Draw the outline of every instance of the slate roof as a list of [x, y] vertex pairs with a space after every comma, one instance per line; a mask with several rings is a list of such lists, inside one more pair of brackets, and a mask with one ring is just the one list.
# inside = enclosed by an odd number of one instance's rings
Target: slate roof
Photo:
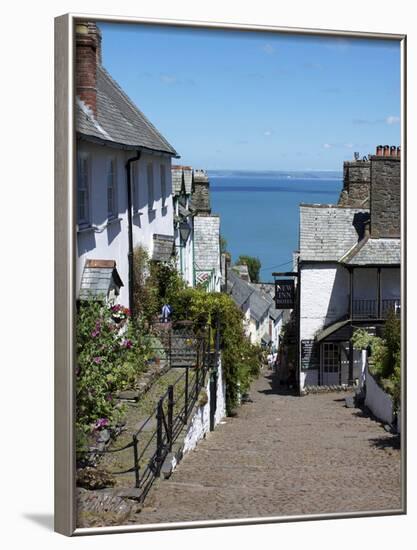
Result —
[[153, 249], [152, 260], [157, 261], [171, 261], [174, 251], [174, 237], [170, 235], [153, 234]]
[[81, 100], [77, 99], [76, 110], [76, 125], [78, 133], [87, 136], [134, 148], [142, 148], [167, 153], [173, 156], [178, 156], [175, 150], [131, 100], [102, 66], [97, 66], [97, 118], [92, 112]]
[[338, 261], [343, 255], [364, 237], [364, 223], [369, 220], [369, 209], [363, 209], [338, 207], [334, 205], [309, 205], [301, 204], [300, 209], [300, 261]]
[[255, 290], [245, 281], [240, 278], [237, 274], [230, 270], [228, 274], [228, 278], [230, 283], [230, 289], [231, 295], [236, 304], [240, 307], [244, 304]]
[[172, 176], [173, 196], [181, 194], [184, 185], [184, 193], [190, 195], [192, 191], [193, 175], [193, 169], [188, 166], [172, 165], [171, 169], [172, 171]]
[[374, 239], [370, 238], [360, 247], [358, 247], [356, 254], [351, 255], [345, 263], [349, 265], [369, 265], [371, 264], [386, 265], [400, 264], [401, 258], [401, 243], [400, 239], [392, 239], [384, 238]]
[[176, 166], [172, 166], [171, 168], [172, 180], [172, 191], [174, 196], [181, 194], [183, 179], [183, 170]]
[[116, 262], [113, 260], [87, 260], [85, 264], [81, 280], [79, 296], [79, 299], [84, 300], [88, 300], [107, 297], [110, 290], [114, 288], [120, 288], [123, 284], [116, 268]]
[[249, 299], [250, 315], [258, 322], [262, 320], [268, 312], [271, 306], [272, 300], [267, 298], [264, 294], [254, 289], [253, 293], [250, 295]]

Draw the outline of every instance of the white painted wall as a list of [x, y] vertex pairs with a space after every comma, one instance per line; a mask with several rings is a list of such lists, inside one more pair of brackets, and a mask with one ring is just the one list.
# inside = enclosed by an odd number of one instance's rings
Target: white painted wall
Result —
[[328, 263], [329, 264], [312, 265], [303, 265], [301, 271], [301, 297], [300, 320], [300, 339], [314, 339], [317, 332], [322, 329], [324, 325], [330, 324], [344, 315], [348, 310], [349, 280], [348, 273], [346, 269], [336, 264]]
[[249, 333], [250, 341], [254, 344], [260, 345], [262, 337], [265, 333], [269, 333], [269, 317], [268, 312], [259, 323], [254, 318], [249, 316], [248, 333]]
[[220, 251], [220, 218], [216, 215], [210, 216], [194, 216], [194, 251], [195, 269], [203, 271], [212, 272], [214, 277], [212, 291], [220, 292], [221, 280]]
[[280, 339], [280, 335], [283, 323], [283, 315], [281, 314], [274, 320], [270, 318], [270, 320], [272, 331], [271, 340], [272, 338], [272, 345], [276, 347], [274, 348], [278, 351]]
[[[186, 435], [184, 439], [183, 452], [185, 454], [194, 449], [197, 445], [199, 440], [203, 439], [210, 430], [210, 382], [209, 376], [205, 388], [208, 395], [208, 403], [202, 407], [198, 407], [193, 418], [192, 419]], [[217, 425], [226, 414], [226, 402], [225, 383], [223, 377], [222, 367], [220, 358], [218, 368], [217, 391], [217, 403], [215, 417], [215, 425]]]
[[391, 397], [381, 389], [369, 371], [369, 367], [366, 367], [365, 375], [366, 385], [366, 391], [365, 404], [377, 418], [383, 422], [391, 425], [393, 421], [393, 406]]
[[[89, 195], [91, 228], [77, 232], [76, 247], [76, 291], [78, 295], [82, 273], [86, 259], [111, 259], [116, 261], [118, 272], [124, 284], [120, 292], [119, 303], [128, 306], [128, 230], [127, 205], [126, 160], [134, 155], [134, 151], [125, 151], [81, 141], [78, 144], [78, 150], [89, 155], [90, 184]], [[142, 154], [136, 170], [136, 184], [139, 198], [136, 211], [133, 217], [133, 236], [134, 246], [142, 243], [152, 255], [153, 234], [173, 235], [173, 213], [171, 189], [171, 158], [158, 155]], [[116, 161], [116, 200], [118, 215], [116, 221], [109, 223], [107, 216], [107, 162], [109, 157], [114, 157]], [[152, 161], [154, 169], [155, 200], [152, 212], [148, 212], [146, 176], [146, 164]], [[166, 188], [167, 196], [164, 209], [162, 205], [160, 178], [160, 164], [166, 165]]]

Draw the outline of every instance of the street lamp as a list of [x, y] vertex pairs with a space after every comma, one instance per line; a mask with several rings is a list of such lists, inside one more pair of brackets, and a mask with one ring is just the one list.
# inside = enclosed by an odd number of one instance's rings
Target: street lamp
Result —
[[179, 223], [179, 231], [181, 239], [181, 241], [185, 243], [187, 241], [189, 237], [191, 232], [191, 228], [187, 221], [183, 221]]

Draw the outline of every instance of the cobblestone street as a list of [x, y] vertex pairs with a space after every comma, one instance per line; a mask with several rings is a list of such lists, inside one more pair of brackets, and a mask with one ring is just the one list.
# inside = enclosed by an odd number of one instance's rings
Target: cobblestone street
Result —
[[399, 509], [401, 505], [400, 494], [400, 453], [397, 437], [386, 432], [381, 424], [371, 419], [359, 409], [346, 408], [344, 399], [348, 393], [334, 393], [311, 395], [301, 398], [289, 395], [280, 395], [274, 385], [269, 372], [265, 371], [252, 385], [250, 396], [253, 401], [245, 404], [240, 408], [237, 417], [225, 419], [195, 450], [185, 457], [169, 479], [157, 482], [148, 497], [143, 510], [130, 518], [129, 522], [137, 524], [307, 514]]

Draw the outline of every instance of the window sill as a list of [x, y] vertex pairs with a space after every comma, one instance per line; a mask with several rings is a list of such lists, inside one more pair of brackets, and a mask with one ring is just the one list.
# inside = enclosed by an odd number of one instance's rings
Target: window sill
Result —
[[92, 231], [94, 231], [94, 227], [92, 225], [82, 224], [80, 226], [78, 223], [76, 227], [77, 233], [86, 233]]
[[122, 218], [118, 217], [113, 217], [108, 219], [106, 226], [108, 226], [112, 225], [116, 223], [120, 223], [122, 220]]

